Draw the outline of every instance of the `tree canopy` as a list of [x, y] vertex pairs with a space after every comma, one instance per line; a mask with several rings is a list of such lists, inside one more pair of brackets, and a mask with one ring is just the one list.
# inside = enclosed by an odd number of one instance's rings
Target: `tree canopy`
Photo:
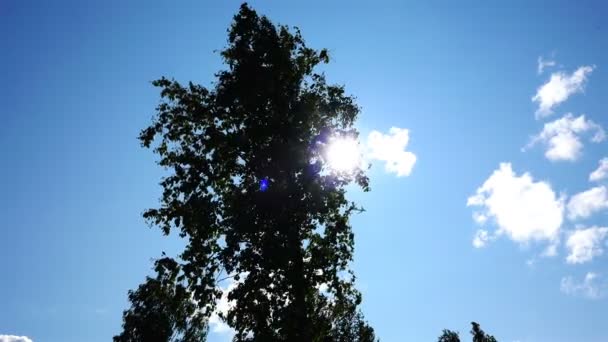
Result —
[[355, 277], [349, 265], [353, 258], [354, 237], [349, 221], [350, 216], [361, 209], [346, 198], [345, 187], [353, 182], [368, 192], [368, 179], [361, 168], [339, 172], [328, 167], [326, 151], [333, 138], [356, 138], [358, 133], [353, 126], [360, 109], [342, 86], [330, 84], [315, 67], [330, 60], [328, 52], [307, 47], [299, 29], [274, 24], [243, 3], [228, 31], [228, 45], [221, 53], [226, 68], [217, 72], [213, 87], [209, 88], [191, 82], [186, 85], [164, 77], [152, 83], [160, 89], [161, 101], [151, 125], [141, 131], [139, 138], [144, 147], [151, 148], [169, 174], [160, 181], [163, 189], [160, 207], [146, 210], [144, 218], [167, 235], [177, 232], [187, 243], [183, 252], [174, 258], [164, 256], [156, 262], [157, 275], [129, 293], [131, 307], [123, 314], [123, 332], [113, 341], [200, 341], [204, 339], [209, 317], [215, 312], [227, 280], [232, 282], [228, 296], [230, 308], [219, 316], [235, 331], [234, 341], [375, 341], [374, 330], [366, 322], [359, 308], [361, 296], [354, 286]]

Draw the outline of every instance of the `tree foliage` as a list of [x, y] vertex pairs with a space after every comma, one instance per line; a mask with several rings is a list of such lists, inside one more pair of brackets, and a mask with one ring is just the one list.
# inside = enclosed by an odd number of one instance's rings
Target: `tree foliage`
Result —
[[114, 342], [157, 341], [199, 341], [204, 340], [207, 331], [204, 317], [197, 311], [197, 307], [190, 297], [190, 293], [184, 285], [176, 279], [179, 267], [175, 261], [169, 258], [163, 258], [156, 261], [157, 278], [149, 278], [135, 291], [129, 291], [129, 297], [132, 307], [124, 313], [124, 331], [121, 335], [114, 337]]
[[493, 335], [488, 335], [480, 328], [480, 324], [475, 322], [471, 322], [472, 328], [471, 332], [470, 332], [473, 336], [473, 342], [497, 342]]
[[446, 329], [444, 329], [441, 336], [438, 338], [438, 342], [460, 342], [459, 334], [457, 332]]
[[[488, 335], [481, 329], [480, 324], [475, 322], [471, 322], [472, 328], [470, 332], [472, 336], [472, 342], [497, 342], [494, 336]], [[453, 331], [444, 329], [442, 333], [438, 338], [438, 342], [460, 342], [460, 338], [458, 332]]]
[[375, 341], [374, 331], [364, 320], [358, 308], [362, 297], [354, 287], [355, 276], [349, 268], [353, 256], [354, 238], [348, 218], [360, 209], [345, 197], [345, 187], [353, 181], [367, 191], [369, 182], [362, 169], [340, 172], [327, 168], [325, 150], [334, 137], [358, 137], [353, 124], [359, 112], [358, 107], [342, 86], [328, 84], [323, 74], [316, 71], [318, 64], [330, 62], [327, 51], [308, 48], [298, 30], [276, 25], [243, 4], [228, 31], [228, 46], [220, 53], [227, 69], [219, 71], [211, 89], [190, 82], [187, 86], [163, 77], [152, 84], [160, 89], [161, 100], [152, 124], [140, 133], [142, 146], [152, 148], [159, 158], [159, 164], [170, 172], [161, 182], [163, 190], [160, 207], [146, 211], [143, 217], [167, 235], [175, 231], [188, 242], [184, 250], [175, 260], [165, 257], [157, 263], [158, 277], [149, 279], [129, 296], [132, 307], [124, 313], [123, 333], [114, 341], [198, 341], [221, 295], [219, 279], [229, 278], [235, 283], [227, 297], [233, 304], [223, 318], [235, 331], [234, 341]]

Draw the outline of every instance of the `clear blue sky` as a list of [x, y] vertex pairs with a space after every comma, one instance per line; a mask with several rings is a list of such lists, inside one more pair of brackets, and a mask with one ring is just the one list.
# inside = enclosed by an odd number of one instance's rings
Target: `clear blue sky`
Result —
[[[607, 308], [608, 270], [604, 229], [597, 228], [591, 246], [582, 239], [570, 239], [577, 229], [608, 226], [601, 195], [577, 206], [572, 196], [595, 187], [603, 190], [606, 179], [592, 182], [587, 179], [602, 157], [608, 157], [606, 142], [589, 141], [599, 125], [608, 128], [608, 7], [599, 1], [474, 1], [375, 2], [371, 1], [253, 1], [253, 7], [276, 22], [299, 26], [310, 46], [329, 49], [334, 61], [325, 69], [330, 80], [346, 85], [363, 109], [358, 125], [365, 136], [374, 129], [385, 133], [393, 126], [410, 130], [408, 148], [418, 159], [407, 178], [385, 172], [380, 162], [371, 169], [372, 193], [351, 193], [368, 211], [355, 217], [357, 282], [364, 295], [364, 312], [383, 341], [434, 341], [444, 327], [468, 334], [470, 320], [476, 320], [502, 342], [597, 342], [608, 341]], [[171, 254], [181, 249], [178, 240], [162, 237], [158, 229], [149, 229], [141, 218], [142, 211], [159, 203], [161, 173], [151, 152], [140, 148], [136, 135], [151, 119], [159, 96], [148, 82], [163, 75], [208, 85], [221, 64], [216, 51], [225, 45], [226, 30], [240, 3], [236, 1], [51, 1], [5, 0], [0, 3], [0, 218], [0, 334], [29, 336], [36, 342], [106, 342], [119, 331], [127, 290], [136, 287], [149, 272], [150, 260], [164, 250]], [[531, 100], [539, 87], [548, 82], [554, 72], [571, 97], [554, 100], [553, 114], [534, 118], [540, 104]], [[569, 113], [594, 121], [577, 130], [565, 128], [521, 151], [543, 127]], [[513, 173], [506, 188], [490, 182], [482, 206], [467, 207], [467, 201], [503, 162], [510, 163]], [[545, 154], [563, 133], [585, 145], [575, 156], [561, 149], [551, 161]], [[541, 212], [553, 203], [562, 210], [554, 230], [542, 221], [557, 213]], [[477, 229], [488, 231], [483, 249], [472, 246]], [[557, 62], [538, 75], [537, 57]], [[482, 228], [471, 216], [475, 211], [490, 217]], [[592, 70], [577, 80], [572, 73], [585, 65]], [[534, 197], [535, 191], [548, 190], [556, 198]], [[524, 190], [505, 197], [499, 194], [521, 185]], [[555, 256], [542, 256], [544, 249], [555, 244]], [[524, 214], [534, 216], [539, 225], [530, 226]], [[523, 193], [530, 194], [529, 202], [517, 201]], [[583, 244], [581, 255], [572, 250], [577, 243]], [[225, 341], [225, 336], [214, 334], [211, 341]], [[525, 171], [533, 177], [526, 186]]]

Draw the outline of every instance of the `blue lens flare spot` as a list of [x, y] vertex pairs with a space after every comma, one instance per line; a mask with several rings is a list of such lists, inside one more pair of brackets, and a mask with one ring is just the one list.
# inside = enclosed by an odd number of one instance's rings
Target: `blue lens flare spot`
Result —
[[264, 192], [268, 189], [269, 185], [269, 183], [267, 179], [264, 179], [260, 180], [260, 191]]

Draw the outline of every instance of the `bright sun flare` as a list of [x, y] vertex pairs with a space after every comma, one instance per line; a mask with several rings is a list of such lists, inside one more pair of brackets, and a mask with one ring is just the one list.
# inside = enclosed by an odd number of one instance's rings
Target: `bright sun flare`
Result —
[[330, 167], [335, 170], [341, 172], [347, 172], [352, 171], [357, 167], [358, 167], [361, 161], [361, 153], [357, 141], [350, 138], [337, 138], [330, 143], [327, 152], [327, 159]]

